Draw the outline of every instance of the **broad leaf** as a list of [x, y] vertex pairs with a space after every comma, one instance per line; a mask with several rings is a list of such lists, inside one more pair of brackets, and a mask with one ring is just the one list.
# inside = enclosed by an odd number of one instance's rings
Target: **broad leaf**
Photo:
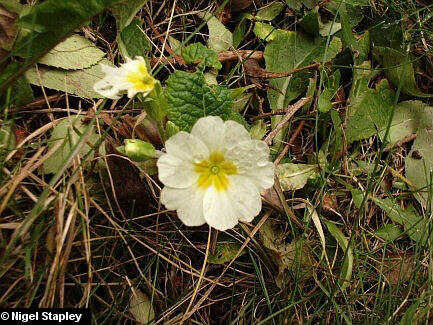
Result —
[[411, 150], [405, 159], [405, 166], [406, 176], [411, 182], [415, 197], [425, 209], [433, 203], [433, 130], [431, 124], [429, 127], [425, 127], [418, 129], [417, 136]]
[[[55, 146], [58, 142], [63, 142], [59, 149], [43, 163], [43, 171], [48, 174], [51, 173], [55, 174], [61, 169], [65, 161], [69, 155], [72, 149], [78, 142], [80, 140], [81, 134], [85, 130], [86, 126], [81, 121], [81, 116], [72, 116], [64, 119], [54, 127], [50, 138], [48, 141], [48, 147], [49, 149]], [[97, 141], [98, 137], [100, 137], [92, 129], [87, 138], [87, 142], [93, 144]], [[86, 144], [81, 148], [80, 155], [83, 156], [93, 149], [87, 144]], [[91, 155], [93, 158], [93, 153]]]
[[405, 231], [411, 239], [417, 242], [421, 245], [425, 244], [427, 240], [429, 235], [429, 231], [428, 220], [423, 218], [418, 215], [415, 209], [411, 206], [404, 210], [395, 202], [389, 198], [383, 199], [372, 197], [372, 199], [390, 218], [393, 222], [404, 226]]
[[[215, 252], [214, 253], [209, 255], [208, 258], [208, 262], [214, 264], [223, 264], [230, 261], [234, 258], [241, 247], [242, 246], [240, 243], [231, 241], [227, 241], [223, 242], [218, 242], [215, 248]], [[244, 254], [247, 250], [243, 250], [240, 254]]]
[[309, 179], [318, 169], [317, 165], [298, 164], [290, 163], [278, 164], [276, 172], [281, 186], [284, 191], [301, 189], [305, 186]]
[[368, 138], [376, 134], [387, 126], [388, 120], [392, 111], [394, 93], [389, 88], [386, 79], [377, 85], [377, 89], [368, 88], [368, 79], [364, 79], [359, 81], [358, 87], [354, 91], [350, 98], [350, 105], [348, 108], [348, 120], [346, 130], [346, 135], [348, 143], [359, 140]]
[[166, 91], [168, 102], [168, 118], [182, 130], [190, 130], [197, 120], [201, 117], [209, 115], [213, 115], [220, 116], [223, 120], [232, 119], [233, 115], [232, 106], [233, 108], [232, 90], [221, 85], [211, 86], [206, 85], [203, 74], [199, 72], [193, 73], [189, 73], [181, 71], [176, 71], [168, 78]]
[[[50, 68], [39, 67], [37, 71], [35, 68], [30, 69], [26, 72], [26, 76], [31, 84], [42, 86], [40, 80], [41, 80], [44, 87], [57, 90], [62, 91], [85, 98], [102, 98], [101, 95], [93, 90], [93, 85], [105, 76], [98, 64], [87, 69], [73, 71]], [[108, 60], [102, 60], [101, 63], [112, 65]]]
[[77, 70], [87, 68], [99, 62], [106, 54], [100, 50], [91, 42], [84, 37], [76, 34], [74, 34], [59, 44], [40, 59], [39, 63], [59, 68]]
[[[388, 140], [391, 144], [395, 144], [406, 137], [416, 133], [420, 127], [426, 127], [432, 123], [433, 119], [433, 108], [420, 101], [411, 100], [413, 101], [406, 101], [399, 103], [396, 107], [391, 125], [388, 136]], [[380, 134], [382, 141], [386, 130], [382, 130]]]
[[186, 63], [191, 64], [198, 64], [204, 67], [210, 67], [214, 68], [218, 70], [221, 69], [222, 65], [218, 59], [218, 55], [216, 52], [200, 43], [193, 43], [182, 49], [182, 55]]
[[137, 322], [137, 323], [146, 325], [147, 324], [151, 324], [151, 321], [155, 318], [155, 314], [153, 306], [148, 296], [141, 291], [137, 287], [132, 287], [130, 300], [129, 307], [129, 311], [134, 318]]
[[290, 274], [295, 275], [297, 279], [306, 280], [312, 277], [313, 271], [314, 259], [308, 246], [308, 242], [302, 238], [293, 239], [289, 244], [286, 240], [287, 235], [281, 230], [276, 222], [272, 220], [267, 220], [259, 230], [259, 234], [264, 247], [265, 247], [271, 252], [271, 256], [276, 264], [278, 264], [279, 272], [275, 279], [278, 287], [283, 289], [290, 278]]
[[260, 8], [257, 13], [255, 17], [258, 20], [268, 21], [272, 20], [283, 10], [284, 6], [284, 4], [280, 2], [276, 1], [274, 1]]
[[209, 32], [208, 47], [218, 53], [222, 51], [228, 50], [229, 48], [233, 46], [233, 36], [231, 32], [215, 17], [210, 13], [200, 13], [198, 14], [205, 22], [206, 20]]
[[133, 19], [133, 21], [121, 31], [118, 40], [119, 49], [124, 57], [134, 58], [137, 56], [145, 56], [147, 52], [151, 51], [152, 47], [142, 29], [142, 22], [138, 19]]
[[424, 93], [418, 89], [416, 84], [414, 68], [409, 56], [402, 52], [391, 48], [376, 46], [373, 49], [373, 53], [376, 59], [380, 62], [384, 69], [385, 74], [389, 80], [395, 87], [399, 87], [401, 81], [402, 86], [402, 92], [409, 95], [420, 97], [433, 97], [433, 95]]
[[126, 26], [130, 25], [135, 16], [148, 0], [118, 0], [116, 4], [111, 7], [111, 11], [116, 20], [117, 24], [118, 33], [120, 33]]

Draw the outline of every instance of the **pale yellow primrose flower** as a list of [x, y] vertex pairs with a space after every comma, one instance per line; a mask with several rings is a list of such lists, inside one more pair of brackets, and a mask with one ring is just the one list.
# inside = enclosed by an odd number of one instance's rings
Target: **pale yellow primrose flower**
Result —
[[161, 201], [167, 209], [176, 210], [181, 221], [188, 226], [198, 226], [207, 223], [214, 228], [222, 231], [232, 228], [240, 221], [251, 222], [255, 216], [259, 214], [262, 204], [260, 192], [273, 186], [274, 182], [274, 165], [269, 160], [269, 148], [263, 141], [253, 140], [245, 128], [237, 122], [231, 121], [224, 122], [221, 118], [213, 116], [200, 118], [193, 127], [191, 133], [180, 131], [165, 142], [166, 153], [158, 159], [157, 163], [160, 181], [165, 185], [161, 193]]
[[126, 58], [126, 63], [122, 64], [119, 68], [115, 67], [115, 68], [102, 64], [101, 65], [102, 71], [106, 74], [104, 78], [94, 84], [94, 90], [106, 98], [116, 99], [120, 98], [119, 93], [123, 91], [127, 91], [127, 95], [130, 99], [138, 93], [142, 93], [144, 97], [154, 88], [156, 81], [147, 70], [146, 64], [143, 58], [139, 56], [134, 59]]

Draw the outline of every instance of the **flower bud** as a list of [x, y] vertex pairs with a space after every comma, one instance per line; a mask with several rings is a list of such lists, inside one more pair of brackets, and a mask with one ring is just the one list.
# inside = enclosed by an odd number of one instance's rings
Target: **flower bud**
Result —
[[130, 159], [134, 161], [139, 162], [145, 161], [152, 158], [156, 158], [156, 151], [152, 144], [141, 140], [135, 139], [126, 139], [124, 149], [126, 154]]

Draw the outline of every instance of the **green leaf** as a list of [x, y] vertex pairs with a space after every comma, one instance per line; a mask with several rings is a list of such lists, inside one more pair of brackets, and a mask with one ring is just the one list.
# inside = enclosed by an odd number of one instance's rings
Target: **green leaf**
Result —
[[14, 13], [19, 14], [21, 13], [24, 7], [25, 6], [21, 4], [19, 0], [2, 0], [1, 4], [4, 8], [10, 12]]
[[396, 239], [401, 236], [402, 232], [400, 228], [397, 226], [392, 224], [388, 224], [381, 227], [375, 231], [375, 235], [383, 239], [388, 242], [394, 241]]
[[[60, 142], [63, 142], [59, 149], [44, 162], [42, 168], [45, 174], [54, 173], [60, 170], [75, 144], [77, 144], [81, 137], [81, 133], [85, 131], [86, 125], [81, 122], [82, 116], [72, 116], [62, 120], [61, 122], [54, 127], [50, 138], [48, 142], [48, 149], [52, 148]], [[87, 138], [87, 142], [93, 144], [97, 141], [99, 136], [95, 132], [94, 130], [91, 130]], [[93, 149], [86, 143], [83, 146], [80, 151], [80, 156], [83, 156]], [[93, 153], [91, 153], [91, 157], [93, 157]]]
[[315, 36], [319, 35], [326, 37], [330, 35], [331, 36], [337, 32], [341, 29], [341, 24], [333, 20], [323, 23], [321, 17], [319, 13], [318, 7], [315, 7], [303, 17], [299, 24], [304, 31], [310, 35]]
[[298, 10], [301, 9], [302, 5], [303, 5], [309, 9], [311, 9], [316, 6], [319, 1], [320, 0], [286, 0], [286, 3], [289, 7], [290, 8], [294, 10]]
[[320, 95], [318, 101], [318, 108], [319, 112], [324, 113], [325, 113], [331, 110], [332, 109], [332, 105], [331, 101], [334, 96], [334, 93], [332, 89], [324, 89], [322, 93]]
[[131, 23], [122, 30], [117, 40], [118, 40], [119, 49], [121, 50], [123, 57], [135, 58], [137, 56], [146, 56], [147, 52], [151, 51], [152, 47], [148, 40], [146, 36], [141, 29], [142, 25], [142, 21], [138, 19], [133, 19]]
[[135, 16], [148, 0], [120, 0], [122, 1], [117, 0], [115, 5], [111, 6], [111, 11], [116, 20], [118, 32], [121, 32], [126, 26], [130, 25]]
[[[429, 126], [433, 120], [433, 108], [420, 101], [413, 100], [409, 101], [400, 102], [396, 107], [387, 140], [392, 145], [417, 132], [419, 128]], [[382, 142], [385, 135], [385, 129], [380, 132], [380, 135]]]
[[421, 245], [425, 245], [428, 239], [429, 231], [429, 224], [428, 219], [424, 219], [418, 215], [415, 209], [410, 205], [405, 211], [395, 202], [389, 198], [381, 199], [372, 196], [372, 199], [390, 218], [393, 222], [404, 226], [405, 231], [411, 239], [417, 242]]
[[284, 4], [280, 2], [274, 1], [260, 8], [257, 13], [255, 17], [257, 20], [268, 21], [272, 20], [283, 10], [284, 6]]
[[317, 165], [298, 164], [290, 163], [286, 163], [280, 164], [277, 167], [276, 173], [280, 183], [281, 187], [284, 191], [293, 190], [297, 190], [303, 188], [306, 184], [311, 175], [312, 175], [317, 171], [318, 167]]
[[345, 43], [352, 51], [356, 51], [359, 52], [358, 47], [358, 43], [355, 38], [352, 32], [352, 28], [347, 12], [345, 3], [343, 2], [341, 5], [339, 13], [342, 27], [342, 33], [343, 39]]
[[231, 89], [220, 85], [212, 86], [207, 86], [205, 82], [203, 74], [199, 72], [191, 73], [180, 71], [176, 71], [167, 79], [167, 85], [166, 92], [168, 100], [168, 118], [182, 130], [189, 131], [195, 123], [200, 117], [211, 115], [219, 116], [224, 120], [230, 119], [233, 113], [232, 109], [233, 105], [232, 93]]
[[[7, 97], [8, 96], [7, 92], [0, 93], [0, 103], [4, 103], [10, 105], [21, 106], [29, 103], [34, 100], [33, 92], [29, 83], [25, 77], [20, 77], [12, 83], [10, 93], [9, 103], [6, 103]], [[5, 80], [16, 72], [19, 68], [20, 64], [16, 62], [11, 62], [13, 63], [8, 64], [0, 76], [0, 83]]]
[[214, 51], [208, 48], [200, 43], [193, 43], [182, 49], [182, 56], [187, 64], [197, 64], [201, 65], [205, 67], [210, 67], [214, 68], [218, 70], [221, 69], [222, 65], [218, 59], [218, 54]]
[[137, 323], [146, 325], [152, 323], [151, 321], [155, 318], [155, 314], [153, 306], [148, 296], [135, 287], [132, 287], [130, 300], [129, 307], [129, 312], [137, 322]]
[[276, 28], [269, 24], [258, 22], [256, 22], [253, 30], [254, 34], [259, 38], [268, 42], [274, 40], [279, 32], [284, 32], [281, 30]]
[[28, 29], [30, 31], [17, 42], [14, 47], [13, 54], [22, 57], [35, 59], [42, 55], [48, 50], [52, 48], [66, 36], [74, 30], [87, 23], [92, 17], [101, 12], [107, 7], [120, 0], [81, 0], [69, 1], [47, 0], [34, 6], [28, 14], [20, 18], [18, 23], [20, 27]]
[[0, 120], [0, 156], [2, 156], [5, 151], [7, 152], [14, 149], [16, 144], [16, 141], [14, 131], [14, 125], [12, 121], [8, 121]]
[[125, 153], [130, 159], [134, 161], [139, 162], [145, 161], [152, 158], [156, 158], [156, 151], [154, 147], [151, 143], [137, 139], [126, 139], [124, 149]]
[[242, 18], [238, 24], [237, 24], [233, 33], [233, 46], [234, 48], [238, 48], [239, 45], [242, 41], [245, 35], [246, 29], [246, 24], [247, 20], [243, 18]]
[[[320, 37], [312, 37], [299, 32], [282, 32], [277, 32], [277, 36], [265, 47], [264, 54], [266, 65], [266, 70], [272, 72], [288, 72], [300, 67], [308, 65], [314, 62], [327, 62], [331, 60], [340, 52], [342, 44], [339, 38], [333, 37], [327, 47], [327, 39]], [[290, 102], [303, 93], [307, 91], [309, 79], [308, 72], [302, 72], [291, 76], [283, 78], [272, 79], [269, 83], [270, 87], [267, 96], [272, 110], [286, 109]], [[278, 116], [271, 119], [273, 128], [283, 118]], [[280, 140], [285, 131], [283, 128], [274, 139], [277, 144]]]
[[266, 134], [267, 132], [267, 124], [262, 120], [258, 120], [254, 122], [249, 131], [252, 138], [253, 139], [258, 140], [262, 140]]
[[334, 237], [345, 253], [347, 251], [340, 274], [340, 278], [338, 282], [342, 290], [343, 290], [350, 285], [350, 281], [352, 276], [353, 262], [354, 258], [352, 248], [348, 246], [349, 242], [340, 229], [333, 223], [325, 219], [323, 220], [332, 236]]
[[106, 54], [100, 50], [91, 42], [84, 37], [76, 34], [74, 34], [59, 44], [54, 48], [50, 50], [47, 54], [40, 58], [39, 63], [64, 69], [71, 69], [75, 70], [87, 68], [99, 62]]
[[218, 53], [222, 51], [228, 50], [229, 48], [233, 46], [233, 36], [231, 32], [215, 17], [210, 13], [198, 13], [199, 17], [206, 21], [208, 28], [209, 32], [208, 47]]
[[176, 55], [182, 55], [182, 48], [183, 50], [182, 42], [178, 41], [178, 40], [171, 36], [169, 36], [168, 39], [170, 46]]
[[[280, 32], [275, 39], [267, 45], [264, 52], [264, 56], [266, 64], [266, 70], [273, 72], [288, 72], [300, 67], [305, 66], [314, 62], [327, 62], [333, 59], [341, 49], [341, 40], [335, 37], [332, 38], [328, 48], [326, 48], [326, 39], [318, 37], [313, 38], [298, 32]], [[270, 81], [270, 87], [281, 90], [281, 93], [271, 89], [268, 92], [268, 98], [272, 109], [276, 110], [285, 108], [293, 98], [299, 95], [291, 96], [289, 86], [292, 80], [297, 79], [291, 75], [291, 77], [274, 79]], [[303, 84], [307, 85], [308, 80], [304, 80]], [[287, 53], [292, 53], [292, 55], [287, 55]]]
[[[102, 98], [101, 95], [93, 90], [93, 85], [105, 76], [98, 64], [87, 69], [73, 71], [50, 68], [39, 67], [37, 72], [36, 68], [29, 69], [26, 73], [26, 77], [31, 84], [41, 86], [40, 79], [42, 80], [42, 85], [48, 88], [62, 91], [85, 98]], [[109, 65], [113, 65], [109, 61], [104, 59], [100, 62]]]
[[276, 283], [279, 288], [284, 288], [291, 277], [287, 270], [294, 275], [298, 275], [296, 279], [307, 280], [313, 276], [313, 266], [315, 262], [306, 240], [302, 238], [295, 238], [288, 244], [286, 240], [287, 234], [282, 231], [276, 221], [272, 220], [267, 220], [259, 230], [259, 235], [264, 247], [271, 252], [271, 257], [278, 266], [279, 272], [275, 279]]
[[[418, 128], [417, 136], [411, 150], [405, 159], [405, 167], [406, 177], [412, 182], [411, 187], [414, 191], [415, 198], [417, 199], [424, 208], [431, 206], [433, 207], [433, 177], [432, 173], [433, 167], [433, 129], [431, 124], [427, 127]], [[430, 118], [427, 122], [432, 123], [431, 117], [432, 113], [430, 109], [429, 114]]]
[[319, 34], [324, 37], [331, 36], [340, 31], [342, 27], [341, 28], [341, 23], [336, 22], [332, 20], [331, 20], [324, 23], [320, 22], [320, 25]]
[[359, 140], [368, 138], [374, 135], [387, 126], [388, 120], [392, 110], [394, 93], [388, 88], [388, 84], [385, 79], [378, 85], [376, 90], [368, 88], [368, 79], [364, 79], [359, 82], [358, 87], [350, 97], [350, 104], [348, 108], [348, 119], [346, 131], [346, 135], [348, 143]]
[[13, 44], [15, 41], [18, 31], [16, 25], [16, 19], [18, 18], [18, 14], [21, 10], [19, 1], [8, 1], [5, 3], [1, 2], [0, 7], [0, 27], [1, 31], [0, 36], [0, 50], [3, 49], [0, 54], [0, 60], [2, 60], [4, 55], [7, 55], [7, 51], [11, 49]]
[[383, 66], [385, 74], [389, 80], [395, 87], [399, 87], [401, 81], [402, 86], [402, 92], [408, 95], [420, 97], [433, 97], [433, 95], [424, 93], [418, 89], [416, 84], [414, 68], [409, 56], [402, 52], [391, 48], [386, 47], [374, 46], [373, 49], [373, 53], [375, 57], [380, 63]]
[[[237, 242], [230, 241], [226, 242], [218, 242], [215, 248], [215, 250], [214, 254], [210, 254], [208, 257], [208, 262], [214, 264], [223, 264], [230, 261], [234, 258], [241, 247], [242, 245]], [[241, 251], [241, 255], [245, 253], [247, 251], [245, 250]]]

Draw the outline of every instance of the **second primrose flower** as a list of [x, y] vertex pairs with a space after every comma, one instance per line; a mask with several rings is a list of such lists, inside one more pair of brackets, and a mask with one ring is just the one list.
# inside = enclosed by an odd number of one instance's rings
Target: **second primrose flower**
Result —
[[186, 226], [198, 226], [207, 223], [214, 228], [222, 231], [232, 228], [240, 221], [251, 222], [255, 216], [259, 214], [262, 204], [260, 192], [273, 186], [274, 180], [274, 165], [269, 160], [269, 148], [263, 141], [253, 140], [245, 128], [237, 122], [231, 121], [224, 122], [221, 118], [214, 116], [207, 116], [199, 119], [193, 127], [191, 133], [181, 131], [166, 141], [166, 153], [159, 158], [157, 163], [159, 178], [165, 186], [161, 193], [161, 202], [169, 209], [177, 211], [179, 217]]
[[112, 99], [118, 99], [120, 98], [119, 94], [125, 91], [130, 99], [138, 93], [142, 93], [144, 97], [154, 88], [156, 81], [147, 70], [146, 63], [143, 58], [139, 56], [133, 60], [129, 58], [126, 59], [126, 63], [122, 64], [119, 68], [115, 67], [114, 68], [103, 64], [101, 66], [102, 71], [106, 74], [104, 78], [94, 84], [94, 90], [103, 96]]

